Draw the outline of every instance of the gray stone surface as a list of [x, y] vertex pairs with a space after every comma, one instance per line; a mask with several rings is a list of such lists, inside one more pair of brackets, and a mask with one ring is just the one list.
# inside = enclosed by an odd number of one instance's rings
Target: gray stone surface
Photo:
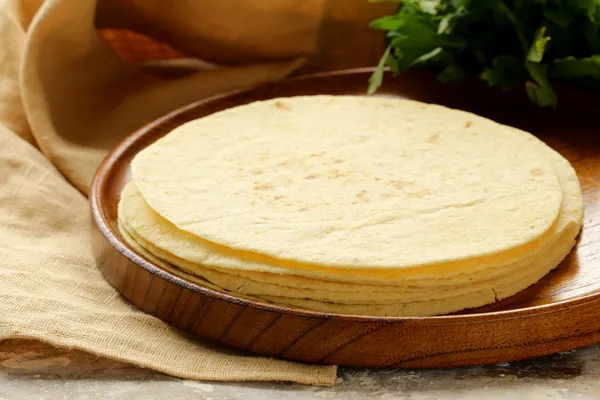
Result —
[[57, 349], [36, 342], [22, 341], [8, 341], [0, 346], [0, 399], [128, 399], [140, 399], [149, 400], [170, 398], [211, 400], [318, 399], [444, 400], [449, 399], [479, 400], [510, 399], [600, 399], [600, 345], [532, 360], [477, 367], [433, 370], [394, 370], [340, 369], [338, 383], [332, 388], [315, 387], [284, 383], [222, 383], [190, 381], [172, 378], [155, 372], [75, 351]]

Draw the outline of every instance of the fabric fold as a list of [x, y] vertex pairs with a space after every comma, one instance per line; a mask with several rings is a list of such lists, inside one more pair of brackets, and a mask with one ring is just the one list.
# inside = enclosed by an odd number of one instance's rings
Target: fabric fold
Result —
[[[288, 49], [284, 60], [222, 68], [213, 68], [168, 79], [150, 73], [145, 69], [120, 58], [94, 25], [97, 4], [95, 0], [0, 0], [0, 244], [0, 339], [27, 338], [42, 340], [57, 346], [79, 349], [189, 379], [221, 380], [278, 380], [330, 386], [335, 382], [336, 367], [307, 365], [240, 353], [203, 340], [192, 339], [131, 305], [103, 279], [92, 257], [89, 233], [88, 203], [85, 197], [95, 170], [107, 151], [130, 133], [161, 115], [196, 100], [227, 91], [282, 79], [302, 65], [302, 47]], [[118, 7], [121, 2], [106, 2], [102, 6]], [[153, 0], [136, 2], [152, 8]]]

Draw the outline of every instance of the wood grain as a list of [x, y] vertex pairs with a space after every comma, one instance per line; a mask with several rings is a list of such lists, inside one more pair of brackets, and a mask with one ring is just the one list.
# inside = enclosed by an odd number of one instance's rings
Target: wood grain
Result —
[[244, 300], [202, 287], [171, 274], [138, 255], [123, 242], [116, 227], [116, 209], [121, 190], [130, 177], [129, 164], [136, 153], [184, 122], [233, 106], [267, 98], [308, 94], [364, 94], [370, 70], [352, 70], [294, 78], [283, 83], [223, 95], [187, 106], [135, 132], [110, 153], [101, 166], [94, 181], [90, 198], [95, 256], [106, 279], [134, 304], [181, 329], [230, 346], [263, 354], [308, 362], [354, 366], [414, 368], [470, 365], [524, 359], [584, 346], [600, 341], [600, 235], [600, 129], [594, 126], [597, 114], [595, 105], [600, 104], [598, 94], [572, 88], [559, 88], [559, 110], [540, 110], [531, 105], [521, 92], [503, 93], [470, 82], [459, 86], [441, 85], [426, 71], [409, 72], [393, 80], [389, 75], [379, 95], [407, 97], [468, 110], [529, 131], [537, 135], [570, 160], [577, 171], [583, 189], [586, 206], [584, 229], [576, 247], [559, 268], [528, 289], [503, 301], [475, 310], [468, 310], [448, 316], [417, 318], [383, 318], [337, 315], [282, 307]]

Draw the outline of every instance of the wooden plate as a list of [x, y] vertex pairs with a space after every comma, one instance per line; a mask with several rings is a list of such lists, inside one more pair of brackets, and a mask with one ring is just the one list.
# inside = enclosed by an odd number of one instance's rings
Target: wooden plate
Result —
[[394, 80], [388, 77], [379, 95], [409, 97], [465, 109], [532, 131], [570, 160], [577, 170], [584, 191], [586, 204], [585, 228], [576, 248], [560, 267], [534, 286], [504, 301], [483, 308], [440, 317], [410, 318], [361, 317], [312, 312], [239, 299], [223, 293], [207, 289], [167, 272], [137, 254], [124, 243], [116, 227], [117, 205], [121, 190], [130, 177], [129, 164], [136, 153], [180, 124], [236, 105], [273, 97], [307, 94], [364, 94], [370, 70], [351, 70], [295, 78], [279, 84], [229, 94], [201, 101], [181, 109], [135, 132], [112, 151], [101, 165], [95, 178], [90, 198], [93, 223], [93, 245], [97, 261], [106, 279], [127, 298], [142, 309], [185, 331], [236, 348], [288, 359], [317, 363], [372, 367], [408, 367], [412, 368], [471, 365], [523, 359], [584, 346], [600, 341], [600, 204], [600, 129], [595, 105], [600, 103], [593, 93], [568, 91], [559, 95], [560, 111], [538, 110], [517, 94], [501, 94], [474, 84], [455, 86], [438, 84], [428, 73], [422, 71], [404, 74]]

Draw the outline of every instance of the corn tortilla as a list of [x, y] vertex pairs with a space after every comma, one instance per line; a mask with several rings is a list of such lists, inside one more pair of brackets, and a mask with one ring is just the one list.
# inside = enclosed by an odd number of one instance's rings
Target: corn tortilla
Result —
[[150, 207], [178, 228], [226, 251], [243, 252], [246, 259], [278, 259], [285, 268], [310, 271], [320, 268], [343, 269], [345, 275], [351, 270], [353, 275], [379, 276], [383, 281], [403, 269], [477, 260], [510, 252], [515, 259], [529, 253], [556, 223], [562, 198], [561, 188], [549, 161], [534, 147], [531, 135], [468, 113], [412, 101], [346, 96], [311, 96], [271, 100], [232, 108], [183, 125], [138, 154], [132, 162], [133, 180]]

